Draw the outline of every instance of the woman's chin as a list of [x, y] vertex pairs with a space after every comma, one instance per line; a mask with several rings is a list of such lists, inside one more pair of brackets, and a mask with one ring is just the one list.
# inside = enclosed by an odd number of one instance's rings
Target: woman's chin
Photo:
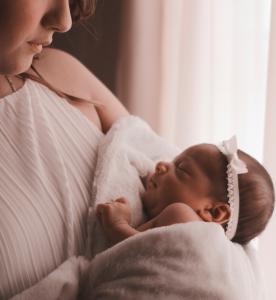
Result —
[[13, 59], [13, 63], [9, 66], [9, 72], [5, 74], [15, 75], [23, 73], [28, 71], [30, 68], [32, 64], [34, 59], [36, 59], [36, 56], [38, 56], [38, 54], [31, 52], [20, 51], [16, 58]]
[[26, 72], [30, 69], [34, 59], [35, 59], [35, 55], [29, 55], [31, 56], [27, 57], [26, 58], [22, 64], [21, 67], [21, 71], [20, 73]]

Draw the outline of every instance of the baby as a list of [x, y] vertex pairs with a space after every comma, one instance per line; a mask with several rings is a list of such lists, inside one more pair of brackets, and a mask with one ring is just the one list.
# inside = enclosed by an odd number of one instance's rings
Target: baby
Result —
[[154, 173], [147, 176], [143, 181], [145, 188], [145, 192], [142, 196], [143, 209], [150, 220], [136, 228], [131, 227], [131, 215], [130, 206], [127, 199], [122, 198], [97, 206], [97, 213], [107, 237], [111, 245], [115, 244], [135, 234], [152, 228], [174, 224], [194, 221], [215, 222], [223, 226], [227, 237], [234, 242], [245, 244], [258, 235], [264, 230], [272, 214], [274, 206], [274, 191], [271, 178], [263, 166], [253, 158], [244, 152], [238, 149], [235, 137], [217, 146], [210, 144], [201, 144], [193, 146], [184, 151], [171, 162], [157, 162]]

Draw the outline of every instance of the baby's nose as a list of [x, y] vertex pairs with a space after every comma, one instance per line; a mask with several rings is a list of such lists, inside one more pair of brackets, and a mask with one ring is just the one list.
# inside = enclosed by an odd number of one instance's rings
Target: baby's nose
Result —
[[164, 162], [160, 161], [162, 162], [158, 162], [156, 166], [156, 173], [158, 174], [162, 174], [167, 172], [168, 170], [168, 163]]

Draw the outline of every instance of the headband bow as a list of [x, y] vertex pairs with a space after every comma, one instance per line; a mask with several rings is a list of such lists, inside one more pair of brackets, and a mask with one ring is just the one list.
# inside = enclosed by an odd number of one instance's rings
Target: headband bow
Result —
[[227, 170], [227, 180], [228, 202], [230, 206], [231, 213], [230, 218], [228, 222], [226, 232], [226, 236], [231, 240], [235, 235], [237, 229], [239, 214], [239, 193], [238, 178], [238, 174], [243, 174], [248, 172], [248, 170], [245, 163], [238, 157], [238, 153], [237, 142], [236, 136], [234, 136], [228, 140], [223, 141], [221, 144], [217, 145], [218, 149], [225, 155], [228, 161]]

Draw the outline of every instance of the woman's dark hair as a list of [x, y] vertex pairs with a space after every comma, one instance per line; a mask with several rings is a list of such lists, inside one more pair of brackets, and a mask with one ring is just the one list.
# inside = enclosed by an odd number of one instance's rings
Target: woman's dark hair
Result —
[[[262, 233], [271, 217], [274, 209], [275, 195], [272, 179], [264, 167], [255, 159], [246, 153], [238, 149], [238, 155], [240, 159], [244, 161], [248, 169], [248, 173], [238, 175], [240, 205], [239, 210], [239, 219], [236, 233], [232, 241], [243, 245], [248, 243], [248, 242]], [[227, 193], [227, 185], [226, 172], [228, 163], [226, 157], [220, 151], [215, 159], [217, 163], [212, 165], [213, 173], [214, 187], [211, 192], [213, 197], [221, 201], [228, 202]], [[227, 229], [225, 225], [223, 229]]]
[[75, 23], [87, 18], [88, 17], [92, 16], [95, 12], [96, 8], [97, 0], [70, 0], [70, 8], [72, 20], [73, 23]]
[[[80, 23], [82, 22], [89, 17], [93, 15], [94, 15], [96, 8], [97, 0], [69, 0], [69, 3], [72, 20], [73, 23]], [[89, 100], [78, 98], [60, 91], [47, 82], [39, 73], [34, 67], [35, 66], [31, 66], [31, 67], [35, 72], [38, 76], [35, 76], [26, 72], [16, 75], [19, 77], [23, 79], [27, 79], [28, 78], [38, 82], [46, 86], [51, 90], [61, 97], [72, 101], [83, 102], [83, 101], [92, 103], [96, 106], [100, 104], [90, 100]], [[35, 59], [39, 59], [39, 56], [34, 58]]]

